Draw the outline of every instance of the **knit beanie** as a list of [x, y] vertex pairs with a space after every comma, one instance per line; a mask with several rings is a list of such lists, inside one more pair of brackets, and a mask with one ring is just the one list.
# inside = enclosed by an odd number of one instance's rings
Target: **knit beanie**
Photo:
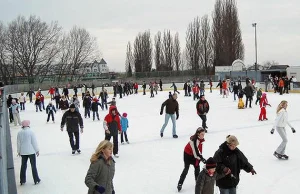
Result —
[[206, 169], [215, 168], [216, 168], [217, 164], [213, 158], [211, 157], [207, 159], [206, 164]]
[[30, 125], [30, 121], [28, 120], [23, 120], [21, 123], [22, 127], [29, 127]]
[[239, 144], [239, 141], [237, 139], [234, 135], [229, 135], [226, 137], [226, 141], [229, 145], [234, 144], [236, 146], [240, 145]]

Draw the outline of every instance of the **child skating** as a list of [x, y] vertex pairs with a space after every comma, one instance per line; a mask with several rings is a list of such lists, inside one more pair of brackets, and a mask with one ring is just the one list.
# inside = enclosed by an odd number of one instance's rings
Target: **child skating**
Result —
[[125, 139], [126, 143], [130, 144], [129, 143], [127, 135], [127, 129], [129, 126], [128, 124], [127, 113], [123, 113], [122, 117], [121, 118], [121, 125], [122, 129], [121, 136], [121, 144], [124, 144], [123, 134], [125, 137]]
[[55, 122], [54, 117], [54, 113], [56, 113], [56, 111], [55, 107], [52, 103], [51, 101], [50, 101], [46, 108], [46, 112], [48, 116], [47, 119], [47, 123], [48, 123], [50, 119], [50, 115], [54, 124]]

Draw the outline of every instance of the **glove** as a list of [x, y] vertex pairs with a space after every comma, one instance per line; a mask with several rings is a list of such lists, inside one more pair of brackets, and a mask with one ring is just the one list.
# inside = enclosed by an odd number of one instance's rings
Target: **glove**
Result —
[[81, 128], [80, 132], [83, 133], [83, 128]]
[[103, 193], [105, 192], [105, 188], [101, 186], [96, 185], [95, 188], [95, 190], [102, 194]]
[[274, 133], [274, 128], [271, 128], [273, 129], [269, 132], [272, 134]]
[[200, 158], [203, 163], [206, 164], [206, 159], [202, 157], [204, 156], [200, 155]]
[[226, 175], [230, 174], [231, 172], [231, 170], [227, 167], [226, 166], [223, 170], [223, 171], [225, 174]]
[[251, 171], [252, 176], [253, 175], [257, 174], [255, 170], [253, 168]]
[[291, 128], [293, 133], [296, 133], [296, 130], [293, 128]]
[[160, 115], [164, 114], [163, 113], [163, 111], [160, 111]]
[[179, 115], [180, 114], [176, 115], [176, 120], [178, 120], [179, 116]]
[[115, 191], [113, 189], [112, 194], [115, 194]]

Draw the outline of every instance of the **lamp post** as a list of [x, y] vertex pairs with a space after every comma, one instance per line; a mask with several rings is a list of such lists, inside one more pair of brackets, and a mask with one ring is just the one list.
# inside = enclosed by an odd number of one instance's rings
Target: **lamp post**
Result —
[[252, 25], [255, 29], [255, 68], [256, 80], [257, 82], [257, 36], [256, 29], [257, 23], [252, 23]]

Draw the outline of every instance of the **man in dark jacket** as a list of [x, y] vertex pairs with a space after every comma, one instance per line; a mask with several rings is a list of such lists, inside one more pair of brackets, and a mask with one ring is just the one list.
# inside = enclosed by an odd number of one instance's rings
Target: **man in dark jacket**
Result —
[[[83, 133], [83, 120], [80, 113], [77, 111], [75, 111], [75, 106], [76, 105], [72, 104], [70, 105], [70, 109], [64, 113], [62, 118], [61, 125], [61, 130], [62, 132], [65, 124], [67, 125], [67, 130], [69, 137], [70, 144], [72, 149], [72, 154], [75, 154], [76, 150], [79, 153], [81, 153], [81, 151], [79, 148], [79, 125], [81, 129], [81, 133]], [[74, 135], [76, 143], [74, 145]]]
[[108, 108], [107, 107], [107, 100], [108, 96], [107, 91], [103, 86], [102, 89], [99, 95], [98, 99], [102, 98], [101, 99], [101, 107], [103, 111], [104, 109], [104, 105], [107, 111]]
[[252, 107], [251, 105], [254, 92], [253, 85], [249, 83], [244, 89], [245, 94], [246, 98], [246, 101], [245, 108], [247, 108], [248, 102], [249, 100], [249, 107], [252, 108]]
[[236, 147], [240, 144], [239, 143], [236, 137], [232, 135], [228, 135], [225, 142], [220, 145], [218, 150], [215, 152], [214, 159], [217, 163], [217, 166], [216, 171], [220, 174], [225, 173], [226, 175], [225, 177], [218, 180], [217, 180], [216, 184], [219, 188], [220, 190], [220, 194], [236, 194], [236, 188], [239, 182], [239, 176], [241, 169], [244, 170], [249, 173], [251, 172], [253, 176], [256, 172], [253, 168], [253, 167], [248, 161], [248, 160], [242, 152]]
[[109, 114], [106, 115], [104, 119], [103, 125], [105, 132], [105, 140], [111, 141], [110, 140], [112, 136], [113, 138], [113, 152], [114, 156], [118, 158], [119, 157], [118, 152], [118, 134], [121, 133], [122, 128], [121, 130], [120, 118], [118, 114], [117, 108], [114, 106], [110, 106], [109, 109]]
[[[175, 92], [172, 97], [173, 98], [168, 99], [162, 104], [160, 114], [161, 115], [163, 114], [163, 110], [166, 105], [166, 107], [165, 122], [162, 127], [160, 131], [160, 136], [163, 137], [163, 133], [165, 128], [167, 125], [170, 118], [171, 118], [173, 126], [172, 135], [173, 133], [173, 138], [178, 138], [178, 136], [176, 134], [176, 121], [179, 118], [179, 107], [178, 103], [176, 99], [177, 99], [177, 95]], [[175, 119], [175, 112], [176, 114], [176, 120]]]
[[208, 113], [209, 109], [209, 104], [206, 100], [204, 95], [200, 95], [200, 98], [196, 105], [197, 113], [202, 120], [202, 126], [204, 130], [205, 128], [205, 132], [207, 132], [207, 128], [208, 128], [206, 124], [207, 119], [206, 114]]

